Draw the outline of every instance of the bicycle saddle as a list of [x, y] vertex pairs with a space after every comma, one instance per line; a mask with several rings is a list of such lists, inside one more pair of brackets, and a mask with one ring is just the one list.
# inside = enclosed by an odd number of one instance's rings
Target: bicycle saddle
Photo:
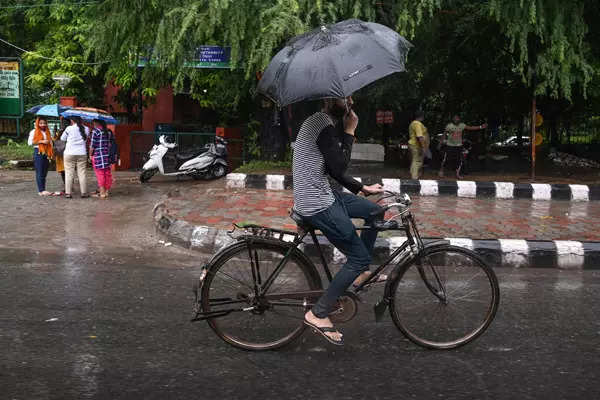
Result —
[[312, 229], [312, 227], [308, 222], [304, 220], [302, 216], [299, 214], [292, 208], [290, 211], [290, 218], [294, 220], [299, 228], [304, 229], [302, 230], [308, 231]]

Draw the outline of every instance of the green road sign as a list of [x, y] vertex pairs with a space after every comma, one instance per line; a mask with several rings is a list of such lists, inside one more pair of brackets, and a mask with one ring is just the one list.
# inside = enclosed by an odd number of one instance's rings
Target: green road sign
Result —
[[22, 70], [20, 60], [16, 59], [0, 59], [0, 118], [19, 118], [23, 116], [23, 99]]

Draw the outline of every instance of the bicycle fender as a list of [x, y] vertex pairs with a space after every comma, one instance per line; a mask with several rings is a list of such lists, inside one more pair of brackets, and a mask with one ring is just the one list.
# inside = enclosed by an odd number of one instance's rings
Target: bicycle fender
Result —
[[424, 246], [424, 250], [445, 246], [450, 244], [451, 243], [447, 240], [443, 239], [439, 240], [437, 240], [433, 242], [428, 243]]

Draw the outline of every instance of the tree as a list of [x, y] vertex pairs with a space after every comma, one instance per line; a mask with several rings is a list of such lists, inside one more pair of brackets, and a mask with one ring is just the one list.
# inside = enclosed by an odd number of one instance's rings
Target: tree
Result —
[[[101, 64], [93, 64], [87, 55], [86, 38], [91, 25], [87, 6], [74, 2], [54, 2], [49, 4], [43, 0], [37, 0], [20, 7], [15, 0], [0, 10], [0, 19], [3, 23], [0, 29], [0, 37], [20, 48], [30, 51], [25, 52], [5, 44], [1, 47], [4, 55], [17, 56], [22, 57], [24, 66], [26, 101], [27, 105], [57, 102], [60, 95], [76, 95], [82, 102], [95, 106], [101, 105], [104, 80], [96, 74], [101, 68]], [[51, 78], [58, 74], [70, 76], [71, 81], [64, 90]]]

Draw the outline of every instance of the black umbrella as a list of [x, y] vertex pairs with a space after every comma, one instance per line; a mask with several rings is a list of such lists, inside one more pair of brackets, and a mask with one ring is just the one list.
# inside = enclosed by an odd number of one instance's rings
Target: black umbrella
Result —
[[319, 28], [291, 39], [287, 44], [271, 61], [259, 83], [257, 91], [269, 98], [281, 107], [300, 101], [332, 97], [337, 98], [347, 97], [359, 89], [391, 73], [405, 71], [405, 63], [408, 52], [412, 45], [395, 31], [380, 24], [351, 19]]

